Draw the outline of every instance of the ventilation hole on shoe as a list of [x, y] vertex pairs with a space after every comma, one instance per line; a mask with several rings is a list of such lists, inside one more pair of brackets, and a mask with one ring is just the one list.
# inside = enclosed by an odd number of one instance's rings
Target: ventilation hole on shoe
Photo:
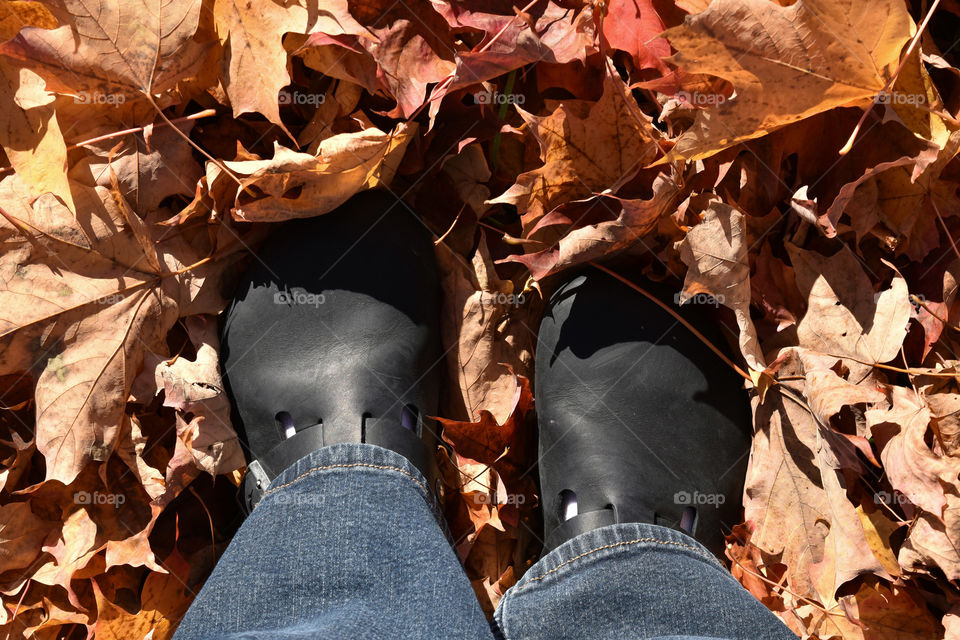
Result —
[[419, 413], [418, 409], [413, 405], [408, 404], [403, 407], [401, 413], [401, 426], [413, 432], [416, 432], [417, 428]]
[[559, 519], [563, 522], [569, 520], [578, 515], [578, 503], [576, 493], [571, 490], [565, 489], [560, 492], [559, 496], [560, 500], [559, 505]]
[[274, 416], [279, 429], [284, 438], [289, 438], [295, 435], [296, 431], [292, 417], [290, 413], [285, 411], [280, 411]]
[[364, 412], [361, 417], [361, 437], [360, 439], [361, 443], [367, 443], [366, 422], [367, 420], [372, 418], [372, 414], [369, 412]]
[[612, 503], [608, 503], [604, 508], [612, 512], [615, 523], [620, 523], [619, 513], [617, 507]]
[[680, 528], [689, 534], [693, 535], [696, 526], [697, 516], [697, 511], [695, 507], [691, 506], [688, 506], [684, 508], [680, 521]]

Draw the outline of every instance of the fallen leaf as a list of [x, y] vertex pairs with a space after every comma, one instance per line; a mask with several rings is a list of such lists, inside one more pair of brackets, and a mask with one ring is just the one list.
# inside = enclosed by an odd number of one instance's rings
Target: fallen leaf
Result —
[[200, 0], [178, 0], [162, 2], [158, 0], [105, 0], [93, 8], [78, 0], [57, 0], [55, 5], [70, 22], [54, 29], [25, 27], [10, 41], [0, 44], [0, 53], [28, 64], [45, 79], [47, 90], [75, 96], [80, 100], [93, 103], [108, 102], [121, 104], [127, 99], [152, 98], [173, 88], [179, 80], [197, 72], [207, 45], [192, 40], [198, 26], [201, 6]]
[[749, 310], [751, 295], [750, 274], [744, 230], [744, 216], [737, 210], [720, 202], [711, 202], [703, 212], [703, 221], [690, 230], [680, 248], [681, 258], [688, 267], [680, 302], [696, 301], [698, 295], [707, 294], [713, 302], [726, 306], [734, 312], [740, 332], [739, 344], [748, 366], [755, 371], [763, 371], [766, 366]]
[[822, 353], [841, 357], [846, 356], [870, 364], [887, 362], [895, 358], [906, 335], [911, 309], [906, 282], [899, 274], [894, 276], [889, 289], [875, 293], [869, 278], [853, 253], [847, 247], [830, 257], [788, 246], [789, 253], [796, 273], [796, 281], [801, 292], [807, 299], [807, 309], [797, 328], [800, 345]]
[[562, 104], [549, 116], [539, 117], [517, 108], [539, 146], [543, 167], [518, 175], [515, 185], [490, 202], [515, 205], [523, 215], [524, 229], [532, 229], [543, 215], [563, 203], [609, 189], [615, 191], [658, 154], [657, 140], [659, 136], [646, 116], [639, 110], [619, 78], [607, 75], [605, 81], [603, 98], [585, 109]]
[[[565, 269], [621, 251], [640, 241], [642, 237], [653, 230], [664, 216], [674, 208], [678, 194], [677, 185], [669, 178], [660, 175], [653, 185], [653, 196], [649, 199], [627, 199], [601, 193], [583, 200], [573, 201], [559, 207], [539, 220], [536, 226], [528, 232], [527, 238], [535, 238], [540, 230], [557, 225], [568, 225], [571, 229], [549, 248], [522, 255], [510, 255], [506, 260], [521, 263], [528, 267], [533, 278], [539, 280]], [[595, 222], [588, 220], [594, 214], [610, 218]]]
[[[224, 163], [242, 177], [242, 186], [233, 211], [235, 219], [246, 221], [279, 221], [287, 219], [313, 216], [333, 210], [359, 191], [390, 184], [407, 146], [417, 130], [417, 125], [400, 123], [389, 134], [374, 128], [355, 133], [335, 135], [322, 141], [316, 155], [298, 153], [277, 144], [272, 160], [244, 160]], [[262, 193], [267, 196], [248, 201], [247, 193]]]
[[711, 108], [698, 114], [694, 125], [679, 138], [667, 161], [704, 159], [730, 146], [764, 135], [786, 125], [839, 106], [869, 106], [898, 66], [901, 49], [913, 33], [914, 26], [904, 4], [896, 0], [882, 0], [866, 5], [850, 0], [799, 0], [785, 8], [767, 0], [713, 0], [703, 12], [686, 18], [683, 25], [668, 30], [665, 35], [677, 52], [670, 60], [687, 72], [718, 76], [730, 82], [737, 92], [731, 101], [720, 95], [697, 97], [697, 101]]

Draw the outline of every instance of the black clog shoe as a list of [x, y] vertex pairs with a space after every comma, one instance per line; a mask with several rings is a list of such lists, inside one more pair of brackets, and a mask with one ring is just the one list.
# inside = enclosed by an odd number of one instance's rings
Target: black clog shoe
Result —
[[[741, 497], [750, 442], [751, 420], [741, 378], [669, 313], [639, 293], [601, 272], [589, 272], [565, 283], [552, 296], [541, 324], [537, 346], [535, 388], [540, 433], [539, 462], [545, 530], [545, 552], [580, 533], [614, 523], [637, 522], [658, 524], [686, 531], [718, 555], [723, 555], [723, 534], [740, 521]], [[693, 309], [683, 313], [702, 333], [711, 334]]]
[[252, 510], [273, 477], [305, 455], [329, 444], [356, 442], [373, 443], [402, 454], [417, 466], [434, 487], [437, 479], [434, 428], [426, 416], [436, 414], [439, 365], [439, 285], [430, 233], [405, 205], [383, 191], [360, 193], [333, 212], [314, 218], [285, 222], [257, 253], [224, 317], [222, 336], [222, 363], [234, 410], [234, 420], [250, 461], [243, 489], [245, 506]]

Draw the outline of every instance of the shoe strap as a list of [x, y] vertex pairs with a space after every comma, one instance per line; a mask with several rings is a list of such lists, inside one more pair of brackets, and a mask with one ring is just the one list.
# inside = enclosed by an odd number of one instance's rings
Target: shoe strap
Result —
[[428, 482], [428, 489], [439, 499], [439, 471], [433, 449], [418, 433], [423, 434], [433, 443], [433, 426], [420, 417], [417, 432], [404, 428], [397, 420], [381, 419], [365, 419], [358, 425], [317, 424], [300, 430], [248, 465], [243, 485], [243, 502], [248, 513], [256, 506], [275, 477], [306, 455], [325, 446], [344, 443], [367, 443], [391, 450], [405, 457], [421, 472]]

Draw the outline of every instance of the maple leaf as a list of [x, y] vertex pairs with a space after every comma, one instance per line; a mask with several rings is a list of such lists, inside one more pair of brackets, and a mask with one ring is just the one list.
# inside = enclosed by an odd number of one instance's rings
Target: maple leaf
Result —
[[216, 0], [213, 5], [213, 14], [221, 44], [230, 52], [221, 60], [221, 74], [235, 117], [248, 112], [259, 112], [271, 122], [286, 130], [279, 113], [279, 90], [289, 84], [287, 53], [282, 44], [284, 33], [303, 33], [307, 31], [310, 18], [307, 7], [299, 3], [280, 3], [269, 0], [253, 3], [234, 0]]
[[696, 102], [718, 105], [698, 113], [693, 126], [678, 139], [666, 160], [707, 158], [723, 149], [766, 134], [785, 125], [839, 106], [867, 106], [884, 87], [899, 64], [900, 53], [915, 28], [904, 4], [898, 0], [880, 0], [867, 5], [851, 0], [800, 0], [785, 8], [767, 0], [715, 0], [701, 13], [687, 17], [682, 25], [669, 29], [665, 34], [677, 52], [670, 60], [688, 72], [719, 76], [734, 85], [737, 94], [729, 101], [723, 96], [697, 96]]
[[807, 309], [797, 328], [800, 344], [825, 354], [850, 357], [861, 363], [871, 364], [887, 362], [895, 358], [906, 335], [911, 309], [906, 282], [898, 273], [893, 279], [890, 288], [875, 294], [869, 279], [857, 259], [849, 249], [845, 248], [833, 256], [826, 258], [815, 252], [788, 247], [797, 278], [797, 285], [807, 298]]
[[957, 481], [956, 468], [952, 461], [931, 451], [925, 441], [932, 413], [914, 394], [902, 387], [891, 387], [892, 407], [888, 409], [874, 409], [866, 412], [867, 423], [876, 438], [881, 439], [881, 455], [887, 475], [893, 487], [909, 498], [911, 502], [937, 518], [941, 518], [946, 504], [945, 486], [950, 486]]
[[575, 8], [551, 1], [526, 6], [527, 12], [520, 15], [509, 3], [478, 0], [452, 3], [439, 0], [431, 0], [434, 9], [455, 29], [471, 28], [484, 32], [482, 40], [473, 50], [457, 52], [455, 73], [449, 86], [442, 88], [444, 92], [485, 81], [531, 63], [540, 61], [558, 64], [584, 59], [587, 53], [595, 49], [592, 6], [588, 4]]
[[[765, 553], [780, 557], [789, 570], [787, 579], [793, 593], [810, 596], [827, 605], [834, 603], [836, 590], [849, 580], [866, 573], [885, 574], [882, 566], [869, 550], [859, 518], [846, 496], [841, 477], [825, 455], [830, 445], [817, 442], [821, 429], [811, 412], [789, 392], [768, 394], [764, 403], [755, 407], [756, 434], [753, 440], [744, 494], [745, 519], [753, 525], [752, 541]], [[784, 376], [800, 371], [799, 358], [791, 353], [780, 371]]]
[[47, 91], [73, 95], [86, 102], [112, 101], [121, 103], [127, 99], [146, 98], [150, 100], [174, 87], [178, 81], [196, 72], [203, 61], [202, 53], [210, 46], [192, 40], [198, 26], [201, 4], [200, 0], [105, 0], [92, 7], [79, 0], [55, 0], [49, 4], [58, 10], [56, 15], [68, 21], [55, 29], [24, 27], [15, 38], [0, 45], [0, 53], [28, 64], [45, 79]]
[[362, 39], [358, 42], [374, 59], [378, 68], [378, 78], [398, 103], [394, 115], [410, 117], [425, 100], [428, 85], [443, 80], [455, 70], [453, 58], [457, 48], [443, 21], [426, 0], [414, 0], [406, 2], [391, 2], [387, 0], [362, 0], [353, 4], [351, 13], [358, 23], [367, 29], [374, 39]]
[[[180, 258], [156, 249], [145, 225], [104, 187], [77, 189], [79, 208], [77, 218], [55, 198], [43, 196], [29, 206], [21, 184], [10, 176], [0, 183], [7, 205], [2, 226], [10, 248], [0, 260], [0, 299], [10, 315], [0, 324], [0, 336], [5, 352], [0, 364], [0, 372], [33, 371], [37, 382], [37, 448], [47, 459], [47, 477], [69, 484], [90, 460], [106, 460], [113, 449], [128, 393], [146, 348], [162, 352], [165, 333], [176, 320], [179, 308], [186, 310], [202, 291], [202, 276], [176, 270], [200, 261], [201, 256], [190, 256], [190, 246], [173, 246]], [[185, 295], [178, 289], [193, 280], [196, 290]], [[66, 264], [84, 265], [76, 271], [63, 268]]]
[[517, 108], [539, 146], [543, 167], [518, 175], [515, 185], [490, 202], [516, 205], [522, 214], [525, 230], [533, 229], [543, 215], [563, 203], [609, 189], [614, 192], [657, 155], [659, 136], [618, 77], [606, 75], [602, 99], [591, 105], [562, 103], [550, 116], [539, 117]]

